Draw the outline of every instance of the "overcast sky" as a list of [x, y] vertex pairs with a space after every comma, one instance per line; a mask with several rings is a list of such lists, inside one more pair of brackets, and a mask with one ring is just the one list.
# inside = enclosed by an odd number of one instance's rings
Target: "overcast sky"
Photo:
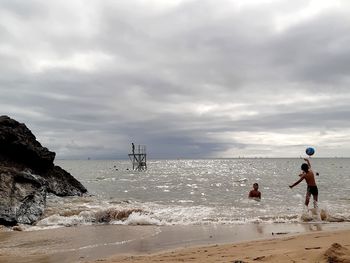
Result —
[[56, 152], [58, 158], [125, 158], [131, 143], [147, 145], [150, 158], [196, 158], [254, 156], [281, 157], [297, 157], [304, 154], [306, 146], [315, 146], [317, 157], [350, 156], [350, 1], [263, 0], [40, 0], [0, 0], [0, 115], [7, 115], [27, 125], [43, 145]]

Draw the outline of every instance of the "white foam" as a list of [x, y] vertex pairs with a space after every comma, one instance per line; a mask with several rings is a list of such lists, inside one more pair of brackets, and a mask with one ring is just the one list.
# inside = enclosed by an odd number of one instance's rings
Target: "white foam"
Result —
[[[55, 199], [49, 214], [56, 213], [39, 221], [35, 227], [30, 227], [28, 230], [80, 225], [103, 224], [144, 225], [191, 225], [224, 224], [265, 223], [281, 223], [312, 222], [330, 222], [338, 220], [342, 220], [349, 221], [350, 215], [346, 218], [338, 216], [334, 213], [332, 217], [327, 211], [327, 219], [323, 221], [319, 218], [310, 218], [309, 214], [303, 216], [300, 212], [301, 206], [290, 207], [285, 205], [278, 211], [269, 203], [277, 201], [268, 199], [258, 202], [249, 199], [244, 196], [235, 201], [238, 205], [229, 205], [216, 207], [196, 204], [196, 197], [192, 195], [193, 199], [174, 199], [171, 204], [166, 204], [154, 202], [145, 202], [141, 203], [134, 201], [125, 201], [113, 200], [109, 201], [100, 197], [96, 198], [75, 198]], [[206, 196], [204, 192], [192, 192], [198, 193], [200, 198], [204, 199]], [[297, 194], [293, 198], [299, 198], [302, 196]], [[165, 186], [162, 190], [168, 190]], [[74, 215], [68, 212], [76, 213]]]
[[79, 215], [75, 215], [67, 217], [55, 214], [55, 215], [50, 216], [41, 220], [37, 222], [36, 226], [73, 226], [83, 224], [91, 223], [91, 221], [87, 218], [83, 216]]
[[194, 201], [192, 200], [179, 200], [176, 202], [181, 203], [194, 203]]
[[166, 225], [166, 222], [161, 222], [160, 220], [153, 218], [152, 217], [150, 214], [146, 214], [138, 212], [135, 212], [129, 215], [129, 216], [126, 220], [122, 221], [113, 221], [112, 224], [134, 225], [158, 225], [158, 226], [162, 225]]
[[249, 180], [246, 178], [240, 178], [236, 180], [233, 181], [236, 182], [245, 182]]

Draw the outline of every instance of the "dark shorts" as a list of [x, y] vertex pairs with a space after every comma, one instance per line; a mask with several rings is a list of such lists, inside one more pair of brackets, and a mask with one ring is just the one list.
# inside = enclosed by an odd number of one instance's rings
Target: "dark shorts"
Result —
[[307, 192], [313, 195], [314, 197], [314, 195], [318, 195], [318, 190], [317, 186], [308, 186], [307, 188]]

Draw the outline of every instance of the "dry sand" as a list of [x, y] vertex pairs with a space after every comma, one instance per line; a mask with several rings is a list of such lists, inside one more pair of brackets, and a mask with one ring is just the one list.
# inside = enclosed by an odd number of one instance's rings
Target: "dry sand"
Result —
[[171, 251], [157, 254], [138, 256], [117, 256], [106, 259], [100, 259], [94, 262], [114, 263], [119, 262], [137, 262], [141, 263], [146, 262], [213, 262], [217, 263], [222, 262], [234, 262], [238, 263], [245, 262], [274, 262], [278, 263], [289, 262], [324, 262], [335, 263], [337, 262], [350, 263], [350, 230], [341, 230], [339, 231], [324, 231], [280, 238], [275, 239], [247, 242], [236, 244], [215, 245], [200, 247], [195, 247]]

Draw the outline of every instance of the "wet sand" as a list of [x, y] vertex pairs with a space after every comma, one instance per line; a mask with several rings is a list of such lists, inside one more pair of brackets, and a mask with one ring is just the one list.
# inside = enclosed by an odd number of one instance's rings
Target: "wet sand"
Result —
[[[131, 226], [109, 225], [68, 227], [53, 229], [21, 232], [0, 230], [0, 262], [45, 262], [49, 263], [66, 262], [148, 262], [158, 261], [169, 262], [175, 261], [208, 262], [232, 262], [235, 258], [249, 262], [260, 255], [265, 260], [272, 253], [279, 254], [286, 246], [290, 251], [294, 245], [321, 246], [313, 242], [325, 239], [327, 244], [322, 243], [322, 249], [327, 249], [333, 242], [338, 242], [346, 248], [350, 248], [350, 224], [346, 223], [326, 224], [265, 224], [190, 226]], [[307, 244], [299, 240], [292, 244], [287, 243], [299, 239], [304, 240], [304, 236], [293, 237], [304, 233], [315, 233], [317, 237], [312, 237], [310, 243]], [[250, 252], [257, 246], [263, 247], [254, 252]], [[272, 252], [261, 253], [265, 249]], [[251, 240], [255, 242], [240, 243]]]
[[151, 262], [197, 262], [218, 263], [222, 262], [243, 263], [264, 262], [281, 263], [299, 262], [350, 263], [350, 230], [344, 231], [326, 231], [266, 240], [254, 241], [235, 244], [215, 245], [176, 250], [165, 253], [142, 256], [116, 256], [105, 260], [101, 259], [94, 262], [102, 260], [106, 263], [136, 262], [140, 263]]

